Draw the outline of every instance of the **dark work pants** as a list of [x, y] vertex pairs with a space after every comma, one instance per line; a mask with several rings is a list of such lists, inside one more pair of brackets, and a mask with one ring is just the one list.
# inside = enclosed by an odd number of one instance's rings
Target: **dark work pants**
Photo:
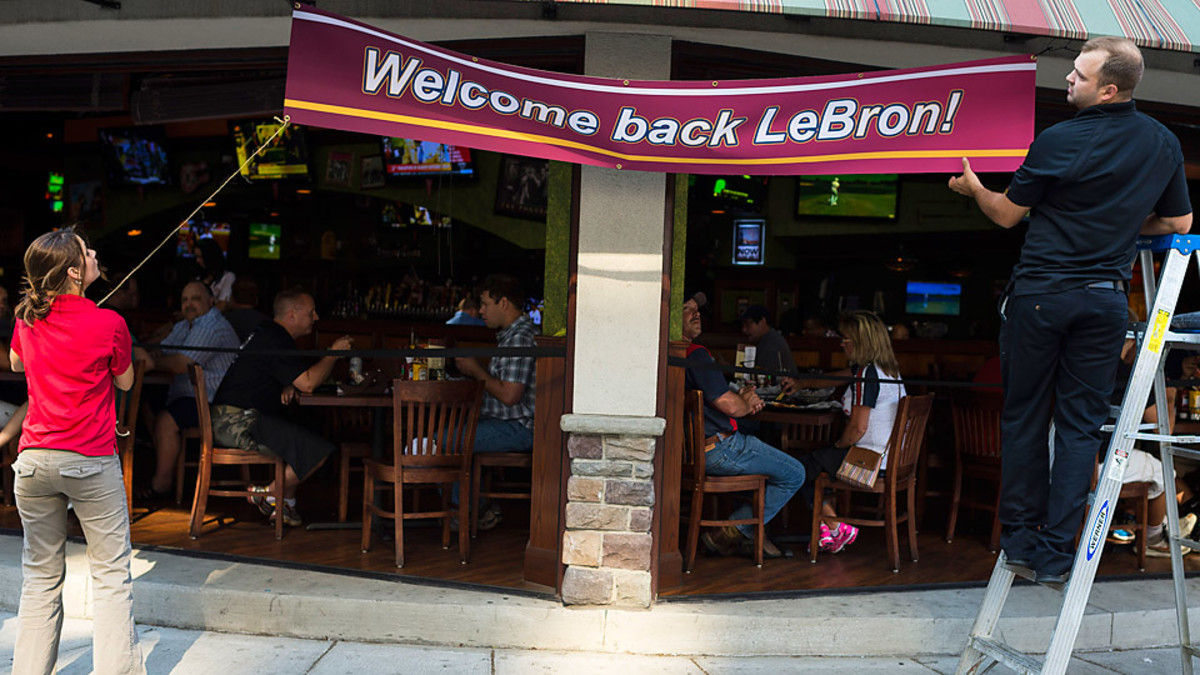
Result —
[[[1127, 319], [1126, 294], [1110, 289], [1081, 288], [1052, 294], [1010, 296], [999, 339], [1005, 399], [1002, 423], [1002, 485], [999, 516], [1002, 524], [1002, 545], [1009, 558], [1029, 560], [1035, 570], [1049, 575], [1069, 571], [1074, 553], [1074, 537], [1081, 522], [1100, 441], [1100, 427], [1106, 420]], [[1049, 456], [1049, 428], [1052, 418], [1055, 425], [1055, 454], [1052, 468]]]

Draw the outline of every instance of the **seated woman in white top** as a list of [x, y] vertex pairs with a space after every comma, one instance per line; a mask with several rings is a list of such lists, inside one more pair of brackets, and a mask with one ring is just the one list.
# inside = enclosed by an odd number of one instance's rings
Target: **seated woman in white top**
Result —
[[[799, 458], [806, 470], [806, 482], [800, 491], [804, 498], [816, 508], [813, 485], [816, 477], [823, 471], [832, 476], [837, 473], [850, 447], [855, 446], [867, 448], [882, 455], [881, 470], [887, 467], [886, 448], [892, 431], [899, 402], [906, 395], [886, 326], [872, 311], [857, 311], [843, 317], [839, 322], [843, 349], [852, 368], [842, 373], [859, 379], [847, 387], [843, 400], [843, 409], [848, 418], [842, 434], [834, 446], [817, 450]], [[821, 552], [837, 553], [856, 540], [858, 529], [839, 520], [831, 501], [821, 498], [822, 519], [819, 544]]]

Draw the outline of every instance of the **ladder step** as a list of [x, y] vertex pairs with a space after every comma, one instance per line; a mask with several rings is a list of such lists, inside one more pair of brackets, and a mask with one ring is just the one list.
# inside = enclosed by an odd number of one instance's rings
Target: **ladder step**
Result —
[[[1142, 423], [1137, 429], [1144, 431], [1154, 430], [1158, 428], [1157, 423]], [[1100, 431], [1106, 433], [1111, 433], [1115, 430], [1116, 424], [1106, 424], [1101, 426]], [[1118, 414], [1119, 416], [1119, 408], [1117, 408]]]
[[1195, 346], [1200, 347], [1200, 333], [1191, 333], [1177, 332], [1168, 330], [1164, 340], [1174, 346]]
[[1187, 537], [1173, 537], [1174, 541], [1182, 546], [1195, 550], [1200, 550], [1200, 543]]
[[1163, 442], [1188, 445], [1200, 444], [1200, 436], [1194, 435], [1175, 435], [1144, 433], [1128, 433], [1125, 437], [1137, 440], [1156, 442], [1163, 443]]
[[1188, 644], [1190, 645], [1185, 645], [1182, 647], [1194, 657], [1200, 656], [1200, 649], [1196, 646]]
[[1192, 459], [1200, 460], [1200, 450], [1188, 448], [1182, 448], [1173, 445], [1169, 447], [1171, 452], [1176, 458], [1181, 457], [1186, 457]]
[[992, 638], [972, 637], [969, 642], [971, 647], [1023, 675], [1038, 675], [1042, 669], [1041, 661]]

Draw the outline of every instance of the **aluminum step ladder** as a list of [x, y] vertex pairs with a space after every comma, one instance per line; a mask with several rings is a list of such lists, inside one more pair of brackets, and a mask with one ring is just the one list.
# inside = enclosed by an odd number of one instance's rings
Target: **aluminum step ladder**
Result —
[[[1171, 331], [1171, 322], [1190, 258], [1196, 256], [1200, 270], [1200, 235], [1168, 235], [1139, 238], [1138, 245], [1147, 304], [1152, 303], [1145, 326], [1134, 327], [1139, 341], [1137, 355], [1095, 491], [1089, 497], [1089, 507], [1082, 536], [1067, 584], [1045, 584], [1064, 592], [1060, 611], [1044, 660], [1020, 652], [993, 635], [1014, 579], [1018, 576], [1033, 580], [1033, 571], [1008, 564], [1004, 552], [999, 555], [978, 614], [956, 672], [960, 675], [984, 673], [999, 663], [1021, 674], [1065, 674], [1099, 563], [1131, 449], [1138, 440], [1160, 443], [1164, 483], [1173, 495], [1175, 457], [1200, 458], [1200, 451], [1179, 446], [1200, 445], [1200, 436], [1169, 436], [1169, 412], [1163, 371], [1166, 355], [1172, 347], [1200, 350], [1200, 335]], [[1200, 550], [1200, 542], [1179, 537], [1179, 513], [1174, 499], [1168, 499], [1167, 517], [1180, 644], [1182, 673], [1193, 675], [1192, 658], [1200, 655], [1189, 636], [1181, 545]], [[1142, 433], [1141, 420], [1152, 389], [1157, 403], [1157, 433]], [[1154, 278], [1153, 253], [1166, 253], [1157, 287]]]

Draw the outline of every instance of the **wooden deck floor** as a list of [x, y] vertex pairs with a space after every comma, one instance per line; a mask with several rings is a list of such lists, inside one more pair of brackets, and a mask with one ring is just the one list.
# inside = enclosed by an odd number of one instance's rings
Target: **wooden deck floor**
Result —
[[[554, 589], [526, 582], [521, 576], [529, 519], [520, 506], [506, 504], [505, 519], [494, 531], [483, 532], [473, 541], [470, 565], [460, 565], [455, 542], [448, 551], [440, 547], [440, 528], [416, 525], [406, 527], [406, 565], [401, 571], [394, 567], [392, 544], [376, 537], [371, 552], [361, 553], [359, 529], [310, 531], [303, 528], [288, 528], [282, 541], [276, 541], [266, 519], [254, 507], [238, 500], [218, 499], [214, 503], [223, 522], [208, 524], [201, 538], [194, 541], [187, 535], [187, 508], [164, 502], [153, 510], [137, 509], [131, 535], [136, 544], [325, 567], [469, 583], [552, 594]], [[920, 562], [912, 563], [902, 545], [902, 571], [893, 574], [884, 561], [882, 532], [865, 529], [856, 543], [839, 555], [822, 555], [816, 565], [809, 562], [803, 544], [782, 544], [795, 551], [796, 558], [769, 560], [758, 570], [749, 558], [698, 556], [694, 570], [679, 587], [659, 589], [661, 596], [795, 592], [803, 590], [917, 586], [985, 582], [995, 560], [986, 548], [982, 522], [977, 532], [961, 531], [953, 543], [944, 542], [941, 528], [929, 527], [919, 535]], [[1129, 546], [1110, 547], [1101, 562], [1100, 577], [1140, 575]], [[333, 510], [312, 499], [301, 511], [307, 521], [332, 518]], [[0, 507], [0, 528], [19, 529], [21, 523], [14, 507]], [[1170, 559], [1150, 559], [1145, 574], [1170, 574]], [[1186, 558], [1189, 571], [1200, 571], [1200, 554]]]

